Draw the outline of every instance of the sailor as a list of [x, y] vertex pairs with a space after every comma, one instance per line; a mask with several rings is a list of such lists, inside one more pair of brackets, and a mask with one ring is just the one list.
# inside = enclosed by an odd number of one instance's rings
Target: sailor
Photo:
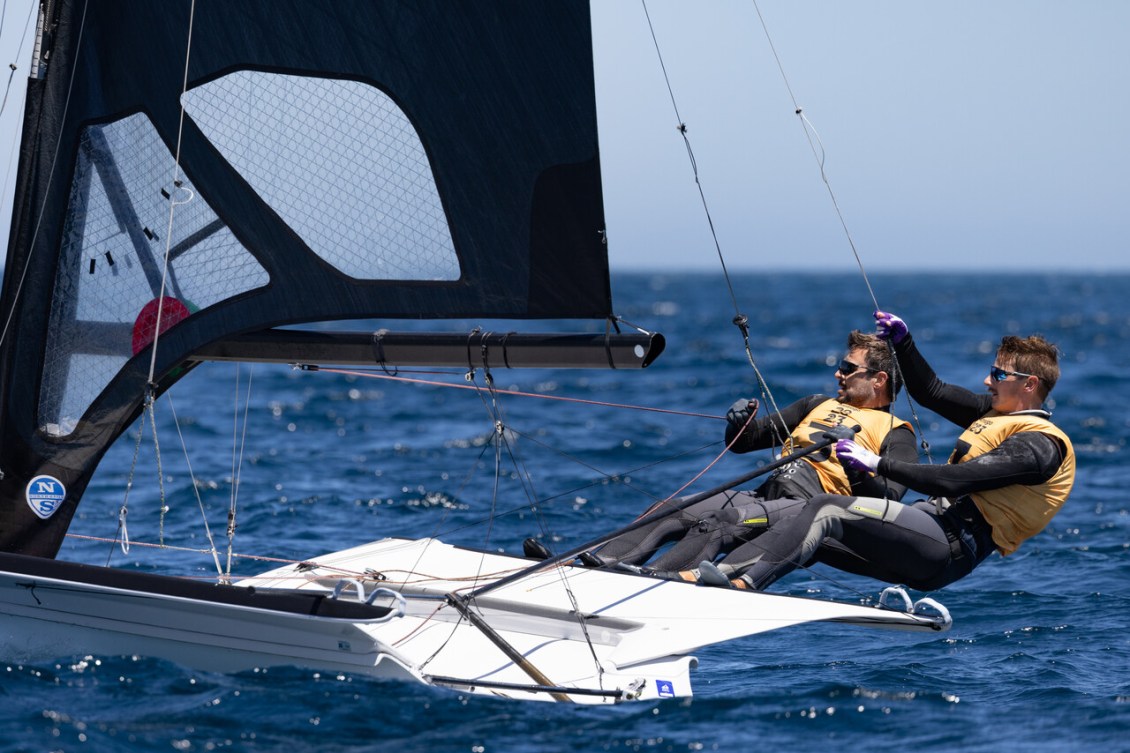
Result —
[[[901, 498], [906, 486], [867, 472], [851, 470], [839, 462], [830, 446], [780, 467], [756, 491], [729, 491], [713, 496], [609, 541], [597, 551], [581, 554], [582, 563], [591, 566], [622, 564], [637, 566], [649, 560], [665, 543], [678, 542], [648, 568], [663, 571], [687, 570], [705, 558], [711, 560], [765, 531], [768, 527], [796, 512], [814, 495], [828, 493]], [[838, 396], [810, 395], [774, 414], [755, 420], [759, 401], [741, 398], [727, 412], [726, 442], [738, 454], [780, 445], [785, 434], [782, 456], [815, 444], [830, 429], [840, 426], [860, 427], [856, 437], [861, 446], [911, 464], [917, 459], [913, 432], [908, 424], [888, 412], [897, 389], [891, 375], [894, 363], [889, 346], [876, 336], [855, 331], [848, 336], [846, 354], [835, 373], [838, 384]], [[528, 556], [538, 556], [537, 542], [529, 539], [524, 546]], [[650, 514], [665, 504], [678, 504], [678, 500], [657, 503], [643, 515]], [[829, 552], [833, 564], [837, 564], [836, 552]]]
[[800, 512], [755, 540], [738, 548], [716, 565], [705, 560], [693, 574], [703, 583], [761, 590], [806, 561], [826, 537], [839, 541], [858, 557], [843, 569], [921, 590], [936, 590], [968, 574], [994, 550], [1008, 556], [1047, 525], [1066, 501], [1075, 479], [1075, 458], [1069, 437], [1052, 423], [1043, 405], [1059, 376], [1057, 349], [1040, 335], [1003, 337], [986, 380], [987, 395], [942, 382], [917, 349], [904, 321], [891, 313], [876, 313], [878, 336], [891, 341], [910, 395], [923, 406], [964, 428], [946, 465], [915, 464], [879, 454], [848, 439], [837, 442], [836, 455], [852, 469], [874, 472], [933, 497], [910, 506], [884, 499], [853, 496], [818, 495], [807, 502]]

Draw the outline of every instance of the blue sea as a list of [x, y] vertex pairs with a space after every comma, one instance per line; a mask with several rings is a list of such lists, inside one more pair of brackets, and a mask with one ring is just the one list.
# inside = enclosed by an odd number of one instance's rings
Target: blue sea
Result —
[[[968, 578], [931, 595], [951, 610], [955, 626], [944, 634], [915, 634], [830, 625], [803, 626], [700, 651], [693, 699], [599, 707], [512, 702], [395, 682], [284, 667], [230, 674], [208, 673], [141, 656], [62, 656], [29, 665], [0, 656], [0, 751], [451, 751], [464, 752], [797, 750], [1130, 751], [1130, 472], [1125, 461], [1130, 428], [1130, 276], [1088, 274], [984, 275], [931, 273], [870, 276], [879, 306], [902, 316], [943, 379], [980, 390], [1001, 334], [1042, 333], [1061, 347], [1063, 375], [1053, 394], [1055, 420], [1075, 440], [1079, 474], [1072, 498], [1048, 528], [1008, 559], [995, 555]], [[202, 521], [206, 517], [224, 562], [233, 485], [238, 478], [233, 573], [245, 575], [385, 536], [438, 536], [448, 541], [520, 553], [522, 538], [537, 534], [562, 551], [630, 520], [654, 498], [707, 489], [769, 460], [748, 455], [725, 457], [694, 480], [721, 452], [722, 415], [734, 399], [755, 394], [755, 378], [734, 314], [749, 316], [749, 349], [778, 406], [813, 392], [834, 393], [833, 372], [850, 328], [873, 329], [871, 294], [860, 273], [740, 274], [730, 290], [720, 274], [623, 274], [612, 279], [617, 313], [636, 325], [665, 333], [669, 349], [652, 367], [641, 371], [476, 371], [472, 382], [459, 373], [346, 374], [213, 364], [196, 369], [156, 405], [157, 444], [148, 421], [138, 422], [106, 456], [82, 504], [61, 558], [158, 572], [204, 576], [215, 572]], [[815, 598], [857, 599], [876, 596], [884, 584], [819, 568], [794, 573], [772, 588]], [[919, 427], [934, 462], [944, 462], [959, 430], [902, 398], [896, 411]], [[122, 505], [128, 508], [129, 553], [115, 543]], [[578, 398], [589, 402], [550, 401], [504, 391]], [[432, 384], [486, 385], [498, 393]]]

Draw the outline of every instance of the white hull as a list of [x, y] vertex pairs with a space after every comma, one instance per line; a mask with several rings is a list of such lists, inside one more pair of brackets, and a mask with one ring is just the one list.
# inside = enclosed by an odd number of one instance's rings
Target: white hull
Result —
[[380, 587], [402, 594], [404, 601], [381, 594], [372, 601], [375, 606], [401, 606], [384, 620], [317, 616], [111, 586], [0, 570], [0, 639], [5, 660], [84, 654], [156, 656], [201, 669], [223, 671], [289, 665], [417, 681], [508, 697], [593, 703], [692, 695], [689, 672], [697, 663], [691, 653], [702, 646], [812, 621], [835, 621], [901, 629], [940, 630], [949, 627], [948, 615], [922, 615], [858, 605], [704, 587], [600, 570], [555, 566], [508, 584], [471, 601], [469, 607], [531, 666], [524, 669], [444, 597], [464, 594], [532, 564], [525, 559], [458, 548], [433, 540], [386, 539], [266, 573], [237, 583], [263, 595], [278, 589], [354, 601]]

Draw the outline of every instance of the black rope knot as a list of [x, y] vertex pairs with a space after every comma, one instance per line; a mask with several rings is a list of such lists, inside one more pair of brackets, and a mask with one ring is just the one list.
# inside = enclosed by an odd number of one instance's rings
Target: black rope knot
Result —
[[385, 373], [394, 376], [399, 373], [398, 366], [394, 365], [390, 372], [383, 347], [383, 338], [388, 333], [388, 329], [381, 329], [376, 331], [372, 335], [371, 342], [375, 359]]
[[733, 324], [737, 326], [742, 333], [744, 338], [748, 338], [749, 330], [748, 326], [749, 322], [748, 316], [739, 312], [733, 318]]

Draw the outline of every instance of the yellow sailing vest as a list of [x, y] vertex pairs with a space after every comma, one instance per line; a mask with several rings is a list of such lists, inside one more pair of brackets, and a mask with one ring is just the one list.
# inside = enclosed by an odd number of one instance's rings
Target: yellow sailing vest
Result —
[[[825, 432], [834, 427], [844, 425], [861, 427], [854, 438], [859, 445], [872, 452], [878, 454], [883, 441], [892, 429], [910, 425], [886, 411], [856, 407], [831, 398], [815, 407], [798, 425], [786, 441], [782, 451], [782, 456], [810, 446], [822, 439]], [[833, 445], [802, 459], [811, 464], [818, 474], [823, 489], [828, 493], [851, 496], [853, 492], [847, 474], [835, 455]]]
[[991, 525], [994, 543], [1004, 555], [1013, 553], [1022, 542], [1042, 530], [1065, 503], [1073, 484], [1075, 473], [1075, 457], [1072, 444], [1065, 433], [1044, 417], [1032, 415], [1005, 415], [990, 412], [972, 424], [959, 438], [949, 463], [966, 462], [998, 447], [1005, 439], [1019, 432], [1032, 431], [1043, 433], [1062, 440], [1066, 448], [1066, 454], [1060, 467], [1048, 481], [1035, 485], [1014, 484], [997, 489], [971, 493], [971, 497], [987, 522]]

